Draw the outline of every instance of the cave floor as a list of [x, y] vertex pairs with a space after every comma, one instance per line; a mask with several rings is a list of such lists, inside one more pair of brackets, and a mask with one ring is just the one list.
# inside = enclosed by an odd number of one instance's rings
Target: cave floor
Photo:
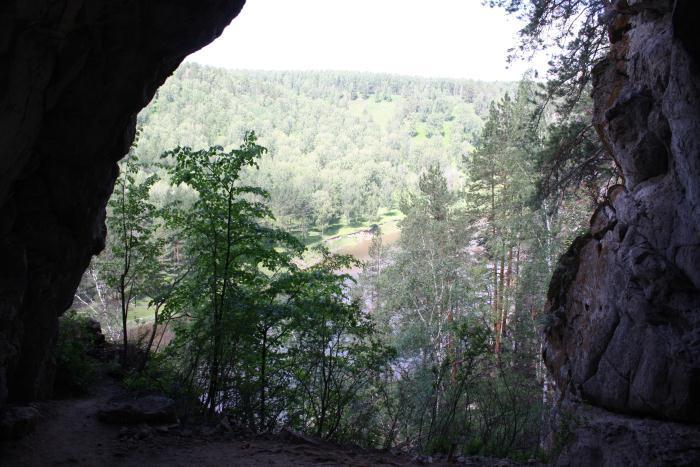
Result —
[[[0, 466], [228, 466], [253, 466], [268, 465], [291, 466], [309, 465], [320, 466], [399, 466], [429, 463], [433, 465], [447, 465], [447, 459], [417, 459], [406, 454], [337, 446], [320, 442], [289, 439], [278, 436], [231, 436], [227, 438], [195, 435], [178, 430], [151, 429], [143, 439], [132, 437], [124, 438], [126, 428], [97, 421], [96, 413], [102, 404], [122, 391], [116, 382], [106, 377], [95, 389], [93, 394], [87, 397], [49, 401], [38, 405], [43, 417], [33, 433], [19, 441], [0, 443]], [[514, 465], [507, 461], [470, 458], [462, 460], [461, 465]]]

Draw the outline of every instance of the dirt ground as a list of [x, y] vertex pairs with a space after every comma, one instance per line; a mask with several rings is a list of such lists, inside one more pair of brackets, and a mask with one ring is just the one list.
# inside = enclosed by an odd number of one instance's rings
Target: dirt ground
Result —
[[[95, 390], [95, 394], [88, 397], [45, 402], [38, 406], [44, 417], [33, 433], [20, 441], [0, 443], [0, 465], [4, 467], [17, 466], [261, 466], [269, 465], [288, 466], [399, 466], [427, 464], [447, 466], [446, 459], [415, 458], [406, 454], [347, 448], [306, 439], [278, 435], [260, 436], [245, 436], [229, 434], [206, 434], [184, 427], [144, 427], [128, 428], [106, 424], [97, 420], [96, 414], [100, 406], [113, 396], [120, 394], [121, 390], [115, 381], [105, 379]], [[503, 461], [470, 459], [460, 464], [494, 466], [513, 465]]]

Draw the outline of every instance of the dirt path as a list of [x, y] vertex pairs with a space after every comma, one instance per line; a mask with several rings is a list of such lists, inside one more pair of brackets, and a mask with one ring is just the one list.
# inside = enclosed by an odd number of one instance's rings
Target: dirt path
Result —
[[[32, 434], [17, 442], [0, 442], [0, 467], [27, 466], [227, 466], [401, 466], [427, 464], [438, 466], [448, 466], [446, 459], [415, 459], [406, 454], [348, 448], [291, 435], [244, 436], [212, 431], [205, 434], [193, 427], [124, 427], [106, 424], [98, 421], [96, 414], [101, 405], [111, 398], [120, 395], [123, 391], [115, 381], [106, 377], [95, 387], [93, 395], [82, 398], [59, 400], [42, 403], [38, 407], [44, 418]], [[518, 464], [500, 460], [481, 458], [460, 459], [460, 465], [479, 466], [510, 466]]]
[[91, 397], [46, 402], [38, 406], [44, 417], [33, 434], [19, 441], [0, 443], [0, 463], [3, 467], [18, 466], [245, 466], [271, 465], [288, 466], [311, 465], [337, 466], [413, 465], [409, 457], [380, 452], [341, 448], [336, 446], [298, 440], [281, 439], [277, 436], [265, 437], [233, 438], [225, 439], [193, 435], [190, 430], [174, 429], [167, 431], [151, 430], [145, 439], [124, 438], [122, 427], [105, 424], [97, 420], [96, 413], [101, 404], [122, 391], [117, 384], [109, 379], [103, 381]]

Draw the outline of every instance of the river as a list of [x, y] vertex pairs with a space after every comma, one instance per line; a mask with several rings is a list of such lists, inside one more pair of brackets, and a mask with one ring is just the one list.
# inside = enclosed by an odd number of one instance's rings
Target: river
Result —
[[[351, 244], [342, 246], [337, 249], [333, 249], [334, 253], [351, 255], [363, 262], [369, 259], [369, 250], [372, 240], [372, 234], [368, 232], [362, 232], [357, 234], [356, 235], [356, 241]], [[398, 229], [394, 229], [382, 235], [382, 243], [384, 247], [390, 246], [400, 238], [401, 231]], [[356, 267], [344, 272], [349, 272], [352, 276], [357, 277], [362, 268]]]

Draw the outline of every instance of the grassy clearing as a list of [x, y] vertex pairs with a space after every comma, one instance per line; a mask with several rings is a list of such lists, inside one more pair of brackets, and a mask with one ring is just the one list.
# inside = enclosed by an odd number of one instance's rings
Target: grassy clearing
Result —
[[384, 225], [392, 223], [396, 223], [405, 217], [399, 210], [388, 208], [380, 208], [377, 217], [371, 220], [359, 220], [348, 223], [338, 222], [327, 227], [324, 231], [322, 238], [319, 230], [312, 230], [308, 233], [307, 237], [306, 246], [313, 247], [323, 242], [328, 247], [328, 243], [343, 239], [343, 237], [351, 237], [354, 235], [371, 229], [373, 225], [380, 225], [384, 231]]
[[129, 313], [128, 320], [129, 324], [134, 324], [138, 322], [153, 322], [153, 310], [148, 307], [149, 299], [141, 299], [133, 302], [129, 307]]
[[354, 246], [368, 241], [365, 233], [369, 231], [373, 225], [380, 225], [383, 235], [393, 235], [400, 230], [398, 224], [405, 216], [398, 209], [384, 208], [380, 208], [377, 218], [373, 220], [365, 220], [348, 223], [337, 223], [332, 225], [325, 229], [322, 238], [320, 231], [313, 230], [308, 233], [305, 243], [309, 250], [303, 255], [303, 264], [312, 264], [319, 259], [319, 255], [313, 250], [314, 247], [322, 245], [328, 248], [331, 252], [344, 253], [352, 251]]
[[[363, 241], [366, 239], [350, 234], [327, 240], [323, 243], [333, 252], [346, 248], [355, 244], [359, 241]], [[390, 219], [378, 224], [381, 228], [383, 236], [389, 235], [400, 230], [398, 223], [400, 219]], [[356, 231], [355, 234], [366, 232], [370, 227], [366, 229]]]
[[357, 99], [349, 103], [349, 109], [353, 115], [361, 118], [366, 111], [372, 120], [386, 131], [391, 121], [394, 119], [397, 112], [399, 101], [403, 99], [398, 96], [392, 96], [390, 101], [384, 101], [376, 102], [375, 98], [365, 99]]

